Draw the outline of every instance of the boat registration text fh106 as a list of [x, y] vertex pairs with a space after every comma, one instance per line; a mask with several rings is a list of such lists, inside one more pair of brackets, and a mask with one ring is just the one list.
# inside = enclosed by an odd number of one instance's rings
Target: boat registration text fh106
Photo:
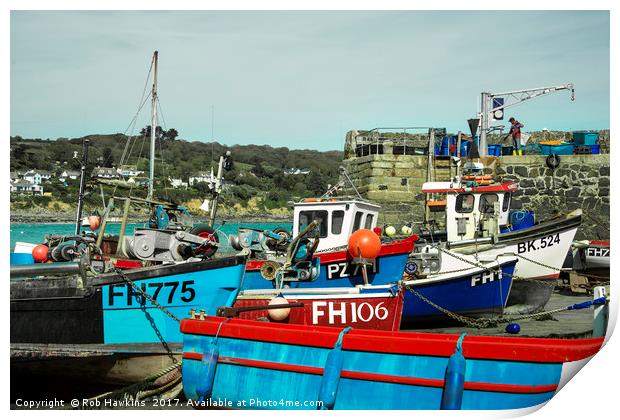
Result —
[[341, 324], [361, 322], [369, 322], [375, 320], [383, 320], [387, 319], [389, 314], [388, 309], [384, 306], [384, 302], [380, 302], [374, 305], [368, 302], [344, 302], [322, 301], [312, 301], [312, 324], [316, 325], [327, 318], [328, 324]]

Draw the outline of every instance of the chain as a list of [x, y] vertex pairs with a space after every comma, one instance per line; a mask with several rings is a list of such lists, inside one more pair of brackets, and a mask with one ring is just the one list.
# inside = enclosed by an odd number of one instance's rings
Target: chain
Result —
[[405, 288], [417, 297], [434, 308], [443, 313], [447, 316], [469, 327], [472, 327], [480, 329], [484, 328], [497, 326], [499, 323], [499, 321], [494, 319], [488, 318], [474, 318], [468, 317], [458, 314], [440, 306], [435, 303], [431, 301], [415, 290], [409, 285], [405, 284]]
[[561, 268], [554, 267], [528, 258], [522, 255], [518, 255], [518, 258], [523, 259], [534, 264], [547, 268], [551, 270], [560, 272], [564, 270]]
[[315, 253], [315, 255], [318, 254], [320, 254], [332, 252], [346, 250], [348, 247], [348, 245], [343, 245], [345, 246], [338, 246], [330, 248], [324, 249]]
[[139, 287], [130, 279], [119, 269], [113, 270], [126, 282], [131, 285], [133, 289], [141, 295], [144, 299], [149, 301], [152, 305], [159, 309], [172, 319], [180, 323], [181, 321], [180, 319], [170, 312], [164, 307], [158, 303], [149, 295], [141, 288]]
[[509, 323], [516, 321], [532, 318], [538, 318], [577, 308], [569, 307], [558, 308], [532, 314], [528, 314], [506, 318], [502, 316], [498, 318], [486, 318], [488, 317], [475, 318], [467, 317], [453, 312], [434, 303], [415, 290], [409, 285], [405, 284], [405, 288], [421, 300], [453, 319], [456, 320], [469, 327], [481, 328], [496, 327], [500, 324]]
[[[509, 276], [514, 280], [540, 284], [543, 285], [549, 285], [549, 280], [541, 280], [526, 278], [503, 272], [502, 274]], [[439, 250], [453, 257], [454, 258], [470, 264], [480, 268], [488, 269], [480, 264], [462, 257], [453, 253], [452, 253], [441, 247], [438, 247]], [[532, 263], [539, 265], [552, 270], [559, 271], [564, 271], [562, 270], [528, 258], [518, 254], [517, 258], [521, 258]]]

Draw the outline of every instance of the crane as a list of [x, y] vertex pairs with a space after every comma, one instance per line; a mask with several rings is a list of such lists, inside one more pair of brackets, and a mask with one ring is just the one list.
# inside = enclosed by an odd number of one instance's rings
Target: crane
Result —
[[571, 101], [575, 101], [575, 93], [574, 84], [570, 83], [563, 85], [526, 89], [495, 93], [481, 92], [481, 111], [479, 115], [480, 123], [480, 139], [479, 148], [480, 156], [487, 156], [487, 133], [490, 128], [489, 123], [490, 119], [497, 120], [502, 119], [504, 115], [504, 109], [511, 107], [532, 99], [549, 94], [564, 90], [571, 90]]

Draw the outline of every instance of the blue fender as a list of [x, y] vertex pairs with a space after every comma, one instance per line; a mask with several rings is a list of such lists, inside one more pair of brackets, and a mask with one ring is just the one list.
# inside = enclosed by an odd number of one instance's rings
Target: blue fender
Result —
[[463, 333], [457, 342], [455, 351], [448, 361], [447, 367], [446, 369], [444, 387], [442, 396], [441, 407], [442, 410], [460, 410], [461, 408], [464, 390], [464, 381], [466, 369], [466, 361], [462, 353], [462, 343], [466, 334]]
[[196, 387], [196, 391], [200, 403], [210, 398], [211, 398], [219, 354], [219, 349], [214, 339], [206, 345], [198, 372], [197, 377], [199, 379]]
[[317, 407], [322, 410], [333, 409], [336, 401], [337, 392], [343, 364], [344, 356], [342, 350], [342, 340], [344, 336], [352, 327], [346, 327], [340, 334], [333, 349], [328, 353], [320, 388], [318, 398], [318, 400], [323, 403]]

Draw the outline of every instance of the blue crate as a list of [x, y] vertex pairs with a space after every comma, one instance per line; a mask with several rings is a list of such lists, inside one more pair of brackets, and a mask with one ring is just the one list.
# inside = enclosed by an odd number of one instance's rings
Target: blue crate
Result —
[[573, 134], [573, 143], [580, 145], [594, 145], [598, 143], [599, 133], [594, 131], [574, 131]]
[[488, 146], [487, 144], [488, 151], [488, 155], [491, 156], [501, 156], [501, 145], [497, 144], [489, 144]]

